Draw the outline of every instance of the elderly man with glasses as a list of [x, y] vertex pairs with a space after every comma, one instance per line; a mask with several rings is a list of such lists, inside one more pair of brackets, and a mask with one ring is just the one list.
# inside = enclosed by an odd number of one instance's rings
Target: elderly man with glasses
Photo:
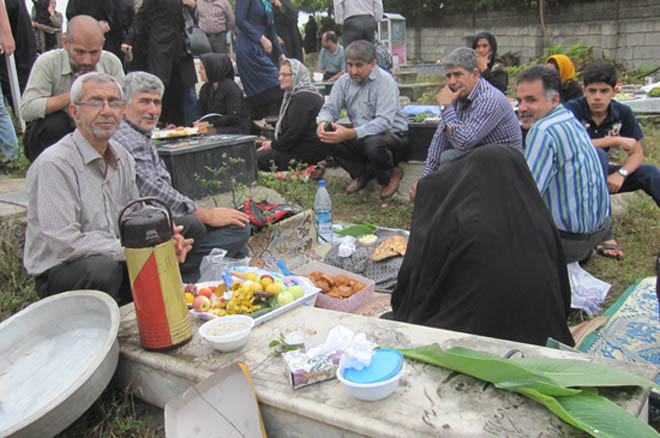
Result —
[[[114, 77], [104, 73], [93, 72], [82, 75], [74, 81], [70, 93], [71, 102], [68, 109], [77, 128], [38, 156], [27, 172], [26, 182], [28, 195], [27, 226], [24, 256], [24, 265], [28, 273], [36, 277], [36, 287], [40, 298], [66, 291], [80, 289], [93, 289], [107, 292], [121, 304], [132, 300], [124, 255], [118, 235], [117, 217], [123, 207], [139, 197], [134, 160], [124, 148], [110, 139], [119, 125], [125, 105], [120, 86]], [[192, 243], [177, 233], [174, 238], [180, 262], [184, 261]]]

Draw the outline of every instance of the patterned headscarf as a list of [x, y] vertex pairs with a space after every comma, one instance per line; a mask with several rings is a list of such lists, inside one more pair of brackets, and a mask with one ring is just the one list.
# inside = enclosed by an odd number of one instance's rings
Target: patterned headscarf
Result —
[[262, 3], [267, 13], [271, 13], [272, 11], [272, 5], [270, 0], [261, 0]]
[[309, 70], [301, 62], [296, 59], [292, 59], [286, 58], [281, 64], [289, 64], [291, 68], [291, 73], [292, 87], [288, 90], [285, 91], [279, 114], [279, 117], [275, 129], [275, 138], [277, 139], [281, 131], [281, 122], [288, 108], [290, 102], [293, 96], [301, 92], [308, 92], [320, 95], [310, 78]]

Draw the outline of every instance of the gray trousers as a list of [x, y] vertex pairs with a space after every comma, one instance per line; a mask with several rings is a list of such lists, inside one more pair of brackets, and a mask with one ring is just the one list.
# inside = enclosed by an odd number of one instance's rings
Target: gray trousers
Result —
[[226, 38], [227, 32], [219, 32], [217, 33], [206, 33], [208, 39], [211, 46], [212, 52], [222, 54], [227, 54], [227, 47]]
[[608, 217], [605, 223], [597, 230], [592, 233], [574, 233], [558, 230], [564, 252], [566, 263], [586, 261], [590, 257], [595, 246], [599, 244], [607, 238], [609, 230], [611, 226], [611, 219]]

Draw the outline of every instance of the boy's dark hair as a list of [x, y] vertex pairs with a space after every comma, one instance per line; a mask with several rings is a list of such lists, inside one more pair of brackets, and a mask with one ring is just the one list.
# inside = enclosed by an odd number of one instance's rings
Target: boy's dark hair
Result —
[[525, 70], [518, 75], [516, 80], [518, 84], [525, 82], [532, 82], [537, 80], [541, 80], [543, 84], [543, 89], [546, 95], [550, 96], [555, 93], [559, 93], [561, 85], [561, 79], [559, 74], [555, 69], [541, 64], [537, 64]]
[[617, 80], [617, 74], [615, 66], [612, 63], [604, 61], [598, 61], [588, 65], [583, 72], [583, 82], [585, 87], [593, 83], [597, 83], [601, 82], [609, 85], [613, 88], [616, 88]]

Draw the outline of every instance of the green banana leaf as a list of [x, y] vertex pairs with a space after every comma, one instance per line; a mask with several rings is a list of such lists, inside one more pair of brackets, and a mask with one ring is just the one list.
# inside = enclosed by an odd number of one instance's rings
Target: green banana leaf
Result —
[[537, 374], [507, 360], [500, 359], [494, 356], [456, 346], [444, 352], [437, 344], [433, 344], [411, 350], [404, 349], [400, 350], [405, 356], [466, 374], [508, 389], [512, 389], [518, 386], [525, 386], [535, 388], [549, 395], [573, 395], [579, 393], [579, 390], [565, 388], [551, 378]]
[[606, 398], [595, 394], [593, 389], [588, 389], [577, 395], [565, 397], [551, 397], [529, 388], [521, 388], [516, 391], [531, 398], [544, 405], [556, 415], [569, 424], [588, 433], [593, 436], [608, 438], [633, 437], [637, 438], [658, 437], [658, 433], [651, 427]]
[[[460, 347], [455, 347], [444, 351], [436, 344], [412, 349], [399, 350], [407, 357], [460, 372], [493, 383], [496, 387], [520, 393], [544, 405], [567, 423], [594, 436], [603, 437], [659, 437], [656, 431], [614, 403], [596, 394], [594, 386], [646, 386], [659, 387], [655, 383], [636, 375], [587, 361], [538, 358], [529, 358], [501, 359], [491, 355]], [[571, 389], [566, 386], [586, 387], [582, 389]]]
[[346, 227], [339, 231], [335, 231], [335, 235], [336, 234], [343, 237], [349, 235], [354, 237], [358, 237], [364, 235], [372, 234], [377, 230], [377, 226], [365, 222], [365, 223], [353, 225]]
[[598, 387], [621, 386], [648, 386], [660, 388], [660, 386], [643, 377], [598, 363], [579, 360], [565, 359], [531, 358], [513, 358], [509, 360], [531, 371], [544, 376], [565, 387]]

